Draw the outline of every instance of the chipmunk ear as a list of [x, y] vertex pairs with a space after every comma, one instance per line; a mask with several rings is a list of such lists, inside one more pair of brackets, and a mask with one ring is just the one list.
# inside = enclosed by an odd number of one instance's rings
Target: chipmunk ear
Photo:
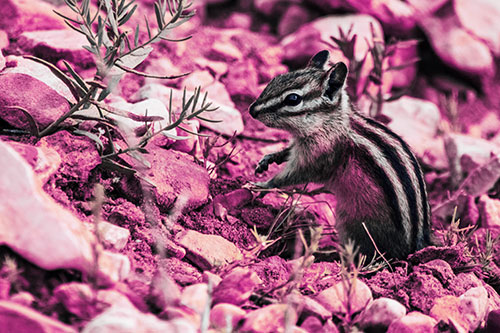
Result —
[[329, 52], [328, 50], [324, 50], [319, 52], [311, 58], [308, 64], [308, 67], [312, 67], [320, 69], [323, 69], [325, 65], [329, 58]]
[[347, 77], [348, 71], [347, 66], [342, 62], [338, 62], [328, 70], [326, 77], [325, 91], [324, 94], [326, 96], [332, 101], [336, 93], [343, 87]]

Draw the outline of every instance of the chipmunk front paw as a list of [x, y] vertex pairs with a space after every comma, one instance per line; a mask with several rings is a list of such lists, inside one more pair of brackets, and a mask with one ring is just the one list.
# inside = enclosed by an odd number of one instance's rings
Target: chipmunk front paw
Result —
[[269, 164], [273, 163], [272, 162], [273, 155], [271, 154], [267, 154], [269, 155], [265, 155], [259, 162], [255, 170], [255, 175], [257, 175], [264, 172], [268, 170]]

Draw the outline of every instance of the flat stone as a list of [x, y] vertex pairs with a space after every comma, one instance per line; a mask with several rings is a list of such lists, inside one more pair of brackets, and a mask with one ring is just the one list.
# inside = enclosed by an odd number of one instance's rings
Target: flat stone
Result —
[[[207, 170], [193, 161], [193, 157], [181, 152], [159, 148], [154, 148], [149, 150], [150, 154], [146, 157], [152, 167], [146, 171], [150, 183], [155, 186], [154, 192], [157, 202], [160, 206], [160, 210], [167, 210], [171, 209], [174, 202], [176, 202], [178, 209], [196, 208], [205, 203], [208, 199], [209, 192], [208, 188], [209, 180], [209, 176]], [[182, 178], [177, 176], [182, 174]]]
[[228, 303], [236, 305], [242, 305], [247, 301], [253, 292], [258, 288], [262, 281], [256, 273], [246, 268], [238, 267], [230, 271], [214, 289], [213, 292], [213, 304], [224, 303]]
[[197, 328], [190, 323], [182, 319], [177, 319], [166, 321], [158, 319], [155, 315], [143, 313], [136, 308], [128, 301], [124, 300], [115, 304], [107, 309], [102, 313], [94, 318], [83, 328], [82, 333], [91, 333], [140, 332], [172, 332], [197, 333]]
[[43, 143], [38, 146], [39, 147], [12, 141], [8, 143], [30, 164], [30, 165], [42, 184], [45, 184], [50, 177], [57, 171], [61, 164], [61, 157], [57, 151]]
[[203, 234], [193, 230], [186, 230], [176, 236], [177, 242], [187, 250], [186, 256], [199, 267], [204, 270], [209, 270], [215, 267], [223, 266], [232, 262], [243, 259], [241, 252], [234, 244], [222, 237], [217, 235], [211, 235]]
[[[233, 107], [235, 106], [226, 106], [208, 95], [207, 99], [207, 103], [212, 103], [210, 107], [218, 107], [218, 109], [214, 111], [201, 113], [201, 116], [210, 120], [216, 120], [221, 122], [215, 123], [206, 121], [199, 119], [201, 125], [214, 131], [223, 134], [231, 136], [236, 132], [236, 134], [242, 133], [244, 127], [242, 118], [240, 112]], [[139, 100], [153, 98], [161, 100], [165, 105], [169, 104], [171, 91], [172, 93], [172, 104], [178, 108], [182, 105], [182, 101], [183, 91], [171, 88], [158, 84], [152, 84], [144, 85], [137, 93], [132, 96], [132, 100]], [[186, 96], [188, 98], [193, 94], [188, 91]], [[200, 99], [198, 106], [200, 105], [201, 101]]]
[[360, 325], [362, 329], [375, 328], [379, 329], [382, 328], [387, 329], [392, 322], [406, 315], [406, 309], [404, 305], [395, 300], [387, 298], [382, 297], [382, 298], [377, 299], [370, 303], [360, 316]]
[[420, 26], [429, 38], [432, 47], [441, 60], [450, 66], [458, 70], [471, 75], [488, 76], [494, 73], [494, 64], [492, 55], [487, 45], [483, 42], [463, 29], [455, 16], [448, 16], [446, 17], [427, 17], [421, 20]]
[[434, 329], [438, 322], [433, 318], [429, 316], [423, 314], [419, 312], [412, 312], [392, 322], [387, 331], [387, 333], [417, 333], [434, 332]]
[[486, 317], [489, 303], [488, 298], [488, 292], [483, 286], [472, 288], [467, 291], [459, 297], [459, 308], [461, 317], [468, 325], [470, 331], [475, 331], [485, 319]]
[[11, 125], [18, 128], [29, 129], [27, 118], [21, 111], [9, 108], [7, 106], [18, 106], [24, 108], [33, 118], [40, 129], [44, 128], [67, 112], [70, 107], [68, 101], [74, 101], [74, 98], [66, 85], [50, 71], [48, 67], [34, 61], [14, 56], [10, 56], [6, 59], [10, 67], [3, 70], [0, 79], [0, 117], [6, 121]]
[[369, 303], [373, 299], [371, 291], [367, 285], [360, 280], [354, 280], [350, 298], [348, 295], [348, 291], [346, 283], [342, 281], [337, 282], [335, 285], [322, 291], [314, 298], [325, 307], [329, 311], [333, 313], [347, 313], [346, 305], [349, 303], [350, 313], [355, 313], [364, 309]]
[[479, 199], [478, 206], [481, 218], [481, 227], [486, 228], [496, 227], [500, 227], [500, 200], [491, 198], [487, 194], [482, 194]]
[[231, 327], [235, 328], [241, 320], [245, 317], [246, 313], [243, 309], [235, 305], [226, 303], [219, 303], [212, 308], [210, 312], [210, 319], [211, 325], [217, 328], [222, 329], [228, 327], [228, 320], [231, 326]]
[[246, 315], [244, 323], [241, 329], [242, 332], [269, 333], [282, 331], [285, 328], [285, 319], [289, 325], [295, 324], [297, 320], [297, 315], [294, 310], [286, 304], [272, 304], [250, 312]]
[[98, 224], [98, 230], [100, 237], [100, 239], [105, 247], [109, 247], [119, 251], [123, 249], [126, 245], [130, 236], [130, 232], [127, 228], [123, 228], [108, 222], [103, 221]]
[[40, 30], [23, 32], [19, 37], [18, 44], [22, 49], [43, 58], [50, 57], [50, 59], [64, 59], [74, 64], [78, 64], [83, 67], [88, 67], [94, 63], [93, 55], [81, 46], [90, 45], [85, 36], [77, 32], [70, 29], [61, 29], [59, 30]]
[[0, 322], [2, 323], [0, 331], [5, 332], [22, 332], [57, 333], [76, 333], [77, 331], [73, 328], [29, 308], [10, 301], [0, 301]]
[[180, 299], [180, 304], [184, 305], [195, 311], [197, 313], [201, 315], [206, 310], [207, 306], [210, 306], [210, 298], [208, 286], [206, 283], [198, 283], [185, 287], [181, 294]]
[[[496, 57], [500, 56], [500, 24], [497, 18], [500, 16], [500, 3], [495, 0], [478, 0], [473, 3], [466, 0], [455, 0], [453, 3], [456, 14], [464, 28], [485, 42]], [[489, 27], [486, 30], [485, 27]]]
[[[95, 236], [89, 232], [81, 221], [69, 211], [58, 204], [42, 190], [40, 182], [26, 161], [9, 145], [0, 141], [0, 168], [2, 172], [0, 176], [0, 244], [5, 244], [26, 259], [46, 270], [63, 269], [76, 269], [86, 273], [94, 272], [94, 258]], [[97, 245], [99, 253], [98, 276], [100, 283], [105, 284], [113, 283], [127, 276], [130, 264], [125, 256], [104, 251]]]

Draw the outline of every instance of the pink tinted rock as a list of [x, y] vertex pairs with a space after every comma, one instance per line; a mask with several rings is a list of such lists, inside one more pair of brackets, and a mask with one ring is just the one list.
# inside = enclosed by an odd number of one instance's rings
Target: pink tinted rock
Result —
[[283, 331], [286, 325], [289, 327], [295, 324], [297, 320], [297, 315], [292, 308], [285, 304], [274, 304], [249, 312], [245, 317], [245, 321], [241, 328], [241, 332], [264, 333], [269, 333]]
[[[5, 68], [6, 62], [5, 57], [4, 57], [2, 52], [1, 51], [2, 48], [0, 48], [0, 71], [1, 71]], [[2, 32], [0, 29], [0, 37], [1, 39], [1, 34]]]
[[45, 66], [30, 60], [19, 57], [8, 57], [6, 61], [16, 63], [16, 67], [9, 67], [5, 69], [0, 77], [0, 117], [15, 127], [27, 129], [29, 128], [28, 122], [26, 116], [20, 111], [6, 107], [13, 106], [23, 107], [34, 119], [41, 130], [60, 117], [69, 110], [69, 105], [68, 100], [72, 101], [74, 100], [68, 88]]
[[[244, 127], [242, 118], [240, 112], [231, 106], [224, 105], [208, 96], [207, 102], [212, 103], [210, 107], [218, 107], [216, 111], [202, 113], [201, 116], [211, 120], [218, 120], [222, 122], [215, 123], [199, 120], [202, 125], [214, 131], [231, 136], [235, 131], [238, 135], [242, 132]], [[169, 105], [170, 95], [172, 91], [172, 104], [178, 107], [182, 106], [182, 101], [183, 91], [169, 88], [159, 84], [146, 84], [131, 98], [134, 100], [140, 100], [148, 98], [155, 98], [161, 100], [165, 105]], [[188, 91], [187, 95], [188, 99], [192, 95]]]
[[92, 244], [94, 240], [79, 219], [59, 205], [43, 191], [31, 168], [19, 154], [6, 143], [0, 142], [0, 168], [2, 172], [0, 176], [0, 227], [0, 243], [7, 245], [26, 259], [45, 269], [53, 269], [72, 268], [86, 272], [90, 269], [93, 258]]
[[486, 289], [482, 286], [480, 287], [472, 288], [459, 297], [459, 310], [462, 318], [468, 324], [470, 331], [475, 331], [481, 324], [485, 318], [487, 314], [488, 306], [488, 293]]
[[253, 292], [262, 282], [255, 272], [251, 271], [247, 268], [237, 267], [227, 274], [213, 291], [213, 304], [224, 303], [228, 303], [236, 305], [240, 305], [247, 301]]
[[295, 31], [300, 27], [307, 22], [312, 18], [312, 14], [303, 6], [298, 4], [291, 4], [285, 11], [279, 22], [278, 27], [278, 35], [283, 37]]
[[13, 141], [8, 143], [28, 162], [39, 178], [42, 184], [45, 184], [50, 177], [56, 172], [61, 164], [61, 156], [53, 149], [42, 143], [38, 147]]
[[189, 263], [181, 260], [177, 258], [166, 258], [159, 261], [159, 269], [176, 281], [179, 285], [183, 286], [201, 282], [202, 278], [202, 275], [196, 267]]
[[197, 333], [197, 328], [191, 324], [182, 319], [177, 319], [166, 321], [158, 319], [155, 315], [148, 313], [143, 313], [133, 306], [130, 302], [124, 300], [113, 305], [97, 316], [92, 319], [82, 330], [83, 333], [97, 333], [134, 332], [172, 332]]
[[208, 86], [212, 84], [215, 80], [208, 70], [198, 71], [194, 71], [184, 78], [183, 79], [181, 85], [183, 87], [190, 91], [194, 91], [195, 88], [200, 87], [204, 91]]
[[[500, 15], [500, 5], [498, 1], [494, 0], [478, 0], [473, 4], [466, 0], [455, 0], [453, 3], [455, 12], [463, 27], [486, 43], [495, 56], [500, 56], [500, 25], [497, 19]], [[488, 29], [484, 29], [487, 25]]]
[[98, 270], [97, 281], [98, 285], [104, 287], [111, 286], [120, 281], [126, 279], [130, 272], [131, 266], [129, 259], [127, 256], [119, 253], [115, 253], [107, 251], [100, 251], [98, 258]]
[[392, 322], [387, 331], [387, 333], [423, 333], [434, 332], [434, 329], [438, 322], [433, 318], [429, 316], [423, 314], [419, 312], [412, 312]]
[[446, 17], [429, 17], [425, 18], [420, 21], [420, 26], [426, 34], [430, 41], [432, 47], [438, 56], [448, 65], [458, 70], [471, 75], [490, 76], [494, 71], [494, 65], [493, 58], [487, 45], [483, 42], [467, 32], [460, 24], [455, 16], [448, 16]]
[[235, 45], [220, 40], [216, 40], [212, 45], [210, 52], [210, 56], [213, 60], [222, 61], [228, 62], [239, 61], [243, 59], [243, 55], [239, 49]]
[[219, 77], [227, 73], [229, 65], [224, 62], [220, 61], [215, 61], [207, 59], [203, 57], [199, 57], [194, 59], [193, 58], [193, 62], [202, 69], [206, 69], [210, 71], [215, 77]]
[[[0, 30], [0, 50], [7, 48], [9, 45], [9, 38], [7, 34], [4, 30]], [[5, 59], [2, 52], [0, 52], [0, 69], [1, 71], [4, 67], [5, 65]]]
[[410, 146], [418, 156], [423, 156], [426, 151], [435, 149], [436, 144], [434, 138], [437, 134], [438, 129], [441, 118], [439, 109], [434, 103], [408, 96], [404, 96], [393, 102], [384, 103], [382, 113], [390, 118], [389, 128], [401, 136]]
[[233, 329], [238, 325], [238, 323], [246, 316], [246, 312], [239, 307], [235, 305], [226, 303], [219, 303], [212, 308], [210, 312], [210, 324], [216, 328], [223, 329], [228, 327], [228, 321]]
[[210, 283], [213, 287], [214, 288], [218, 286], [222, 280], [222, 279], [219, 275], [212, 273], [209, 271], [204, 271], [202, 276], [202, 280], [203, 282], [208, 284]]
[[300, 327], [302, 328], [308, 332], [323, 332], [323, 326], [322, 321], [318, 318], [314, 316], [308, 316], [302, 323]]
[[174, 306], [180, 302], [181, 292], [180, 288], [174, 280], [174, 279], [167, 274], [164, 269], [163, 270], [159, 264], [159, 268], [155, 274], [152, 281], [150, 285], [149, 297], [150, 301], [154, 303], [158, 308], [163, 309], [169, 306]]
[[455, 153], [454, 158], [459, 161], [464, 155], [468, 155], [472, 161], [479, 165], [487, 163], [490, 159], [492, 154], [500, 154], [500, 147], [494, 144], [487, 140], [466, 135], [462, 134], [449, 133], [447, 138], [445, 140], [445, 144], [449, 146]]
[[220, 203], [226, 208], [230, 210], [235, 210], [239, 209], [243, 206], [250, 202], [253, 198], [253, 194], [247, 189], [238, 189], [228, 193], [218, 196], [214, 199], [214, 203]]
[[415, 11], [413, 7], [402, 1], [398, 0], [372, 1], [356, 0], [349, 0], [346, 2], [358, 12], [371, 15], [378, 19], [390, 32], [396, 32], [400, 34], [404, 33], [408, 33], [415, 28]]
[[24, 291], [22, 291], [11, 296], [9, 300], [20, 305], [28, 307], [31, 307], [33, 303], [36, 299], [35, 298], [31, 293]]
[[224, 21], [224, 27], [227, 28], [238, 28], [247, 30], [251, 31], [252, 21], [252, 16], [246, 13], [236, 12], [232, 13], [231, 13], [229, 17]]
[[[189, 208], [195, 208], [206, 202], [208, 198], [208, 188], [209, 178], [207, 170], [193, 162], [193, 157], [181, 152], [159, 148], [151, 150], [147, 160], [151, 163], [151, 168], [147, 170], [147, 174], [151, 183], [155, 186], [155, 195], [157, 203], [162, 206], [160, 209], [169, 209], [175, 200], [183, 200], [184, 206], [180, 209]], [[179, 178], [177, 175], [183, 175]]]
[[203, 234], [193, 230], [186, 230], [176, 236], [176, 241], [187, 250], [186, 256], [199, 267], [204, 270], [209, 270], [215, 267], [223, 266], [232, 262], [243, 259], [241, 251], [231, 242], [220, 236]]
[[41, 30], [59, 28], [63, 29], [67, 27], [62, 18], [58, 17], [53, 11], [55, 7], [47, 2], [43, 2], [33, 5], [33, 2], [28, 0], [7, 0], [2, 2], [2, 12], [8, 14], [0, 16], [0, 29], [3, 29], [10, 34], [18, 34], [22, 31], [33, 30]]
[[397, 70], [391, 70], [392, 82], [392, 87], [399, 88], [406, 88], [410, 86], [415, 79], [417, 72], [417, 64], [407, 64], [411, 61], [419, 58], [417, 48], [417, 44], [410, 44], [406, 45], [403, 43], [400, 47], [396, 48], [395, 52], [389, 59], [389, 66], [392, 67], [401, 66], [405, 65], [407, 67]]
[[[177, 136], [184, 138], [173, 141], [175, 142], [172, 145], [172, 149], [182, 152], [186, 153], [191, 154], [196, 157], [202, 159], [201, 149], [200, 145], [200, 141], [198, 136], [187, 132], [180, 128], [176, 128]], [[182, 127], [194, 133], [199, 133], [200, 125], [197, 120], [189, 120], [184, 123]]]
[[480, 196], [478, 206], [481, 218], [481, 227], [486, 228], [496, 227], [500, 227], [500, 200], [490, 198], [488, 195], [484, 194]]
[[434, 318], [438, 321], [442, 321], [450, 324], [456, 328], [460, 332], [464, 333], [470, 331], [470, 328], [467, 322], [465, 322], [460, 313], [459, 298], [454, 296], [445, 296], [435, 300], [434, 306], [430, 309], [429, 315]]
[[[346, 34], [352, 24], [353, 27], [351, 35], [357, 34], [357, 41], [354, 52], [356, 60], [361, 60], [369, 50], [369, 43], [372, 43], [372, 35], [370, 25], [373, 25], [376, 38], [383, 38], [383, 32], [380, 24], [372, 17], [367, 15], [353, 14], [354, 15], [328, 16], [317, 19], [303, 26], [294, 33], [284, 38], [281, 42], [285, 52], [284, 59], [288, 61], [293, 61], [305, 65], [310, 58], [316, 53], [326, 48], [326, 43], [333, 43], [330, 37], [340, 38], [339, 29], [340, 27]], [[344, 59], [340, 51], [336, 51], [331, 54], [331, 61], [336, 62]]]
[[324, 306], [314, 299], [310, 297], [297, 292], [288, 295], [285, 299], [287, 304], [293, 304], [297, 312], [300, 317], [311, 316], [315, 316], [319, 318], [324, 321], [331, 317], [331, 312], [327, 310]]
[[360, 316], [360, 325], [362, 329], [376, 328], [380, 329], [381, 328], [387, 329], [392, 322], [406, 315], [406, 309], [404, 305], [395, 300], [387, 298], [382, 297], [382, 298], [377, 299], [370, 303]]
[[279, 14], [283, 12], [284, 8], [286, 5], [286, 3], [278, 0], [254, 0], [253, 3], [254, 8], [259, 12], [267, 16], [276, 15], [274, 16], [279, 16]]
[[412, 6], [416, 9], [416, 13], [419, 17], [423, 17], [432, 15], [433, 14], [447, 3], [448, 3], [448, 0], [407, 0], [407, 3]]
[[500, 309], [490, 311], [487, 317], [486, 324], [484, 331], [486, 333], [493, 333], [500, 332]]
[[256, 65], [250, 58], [245, 61], [242, 61], [234, 64], [230, 71], [227, 74], [223, 81], [229, 94], [235, 99], [246, 100], [252, 100], [258, 97], [259, 92], [257, 89], [259, 81], [259, 74], [257, 70]]
[[88, 284], [72, 282], [71, 283], [61, 284], [54, 289], [53, 294], [57, 301], [63, 304], [67, 311], [77, 316], [78, 318], [87, 319], [91, 318], [96, 312], [95, 306], [96, 294]]
[[94, 63], [93, 55], [81, 46], [90, 45], [85, 36], [71, 29], [63, 29], [59, 30], [40, 30], [23, 32], [18, 39], [18, 44], [20, 48], [27, 52], [38, 55], [40, 57], [54, 59], [59, 59], [63, 58], [73, 64], [77, 64], [84, 68], [88, 67]]
[[200, 315], [206, 310], [207, 306], [210, 306], [210, 298], [208, 285], [204, 283], [198, 283], [185, 287], [181, 294], [180, 299], [180, 304], [184, 305], [193, 310]]
[[28, 307], [23, 306], [10, 301], [0, 301], [0, 320], [1, 324], [0, 329], [0, 333], [8, 333], [12, 332], [21, 333], [30, 333], [34, 332], [45, 333], [76, 333], [77, 331], [71, 327], [64, 324], [51, 318], [41, 314]]
[[351, 314], [358, 312], [364, 309], [369, 303], [373, 299], [371, 291], [367, 285], [360, 280], [355, 280], [351, 286], [351, 294], [349, 298], [349, 287], [346, 282], [342, 281], [337, 282], [335, 285], [322, 291], [314, 298], [325, 307], [330, 312], [339, 314], [340, 313], [345, 314], [349, 310]]
[[130, 232], [128, 229], [120, 227], [108, 222], [103, 221], [98, 224], [98, 230], [100, 237], [100, 239], [105, 247], [109, 247], [119, 251], [123, 249], [127, 243], [130, 236]]

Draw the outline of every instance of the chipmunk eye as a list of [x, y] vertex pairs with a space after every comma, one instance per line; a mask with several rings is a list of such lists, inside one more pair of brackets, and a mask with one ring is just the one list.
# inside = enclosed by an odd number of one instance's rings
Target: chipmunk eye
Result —
[[288, 106], [294, 106], [298, 105], [302, 101], [302, 97], [299, 95], [295, 93], [288, 94], [285, 98], [283, 103]]

